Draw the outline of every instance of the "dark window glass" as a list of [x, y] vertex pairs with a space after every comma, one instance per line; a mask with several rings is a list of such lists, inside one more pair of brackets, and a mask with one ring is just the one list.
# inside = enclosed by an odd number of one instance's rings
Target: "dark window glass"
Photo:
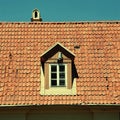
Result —
[[35, 18], [39, 17], [38, 16], [38, 13], [36, 11], [35, 13]]
[[65, 78], [65, 73], [60, 73], [59, 76], [59, 78]]
[[59, 71], [62, 72], [66, 71], [65, 70], [65, 66], [64, 65], [60, 65], [59, 67]]
[[53, 65], [51, 67], [51, 72], [56, 72], [57, 70], [57, 66]]
[[51, 77], [52, 79], [56, 79], [57, 77], [57, 73], [51, 73]]
[[58, 83], [62, 86], [66, 85], [65, 84], [65, 80], [60, 80], [59, 82], [61, 83]]
[[57, 80], [51, 80], [51, 86], [57, 86]]

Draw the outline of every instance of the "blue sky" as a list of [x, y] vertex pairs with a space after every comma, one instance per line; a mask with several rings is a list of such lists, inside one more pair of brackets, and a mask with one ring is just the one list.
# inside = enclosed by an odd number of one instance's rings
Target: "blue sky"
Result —
[[30, 21], [32, 11], [34, 8], [38, 8], [40, 10], [43, 21], [47, 22], [64, 21], [99, 21], [120, 20], [120, 0], [0, 0], [0, 21]]

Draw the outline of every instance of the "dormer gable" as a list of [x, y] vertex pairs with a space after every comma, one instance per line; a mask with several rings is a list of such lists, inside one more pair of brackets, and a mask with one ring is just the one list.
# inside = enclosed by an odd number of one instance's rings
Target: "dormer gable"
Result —
[[44, 62], [51, 59], [57, 59], [55, 60], [59, 62], [60, 58], [62, 61], [65, 57], [65, 61], [67, 59], [69, 59], [73, 61], [75, 56], [75, 54], [73, 53], [65, 47], [60, 43], [59, 42], [57, 43], [50, 48], [41, 55], [41, 62]]

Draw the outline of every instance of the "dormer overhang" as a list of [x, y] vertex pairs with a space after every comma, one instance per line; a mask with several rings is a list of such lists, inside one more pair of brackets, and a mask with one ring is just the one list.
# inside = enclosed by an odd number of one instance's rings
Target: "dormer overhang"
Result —
[[41, 62], [45, 62], [46, 61], [56, 54], [57, 53], [59, 52], [60, 55], [58, 55], [58, 57], [61, 56], [61, 54], [65, 55], [65, 56], [73, 61], [75, 57], [75, 54], [62, 45], [61, 43], [57, 42], [57, 43], [47, 50], [41, 55]]

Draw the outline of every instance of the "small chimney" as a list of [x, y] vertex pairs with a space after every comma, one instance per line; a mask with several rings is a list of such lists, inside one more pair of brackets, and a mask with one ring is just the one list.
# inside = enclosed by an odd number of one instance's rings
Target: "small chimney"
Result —
[[38, 9], [34, 9], [32, 12], [32, 15], [31, 22], [37, 22], [38, 20], [38, 22], [42, 21], [42, 19], [40, 15], [40, 13]]

